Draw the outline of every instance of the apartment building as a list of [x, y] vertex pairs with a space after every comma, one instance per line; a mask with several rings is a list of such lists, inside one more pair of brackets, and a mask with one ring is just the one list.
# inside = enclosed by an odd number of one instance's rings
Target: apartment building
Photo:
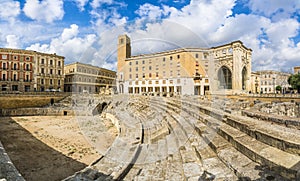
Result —
[[119, 93], [140, 94], [146, 94], [166, 96], [179, 95], [205, 95], [208, 91], [213, 92], [217, 92], [221, 90], [224, 92], [229, 91], [232, 93], [247, 91], [251, 90], [250, 80], [251, 70], [251, 49], [246, 48], [240, 41], [233, 42], [225, 45], [209, 48], [184, 48], [150, 54], [131, 56], [131, 39], [126, 35], [122, 35], [118, 37], [118, 60], [117, 71], [118, 69], [117, 85]]
[[288, 78], [292, 75], [288, 73], [286, 73], [270, 70], [262, 70], [264, 71], [260, 71], [254, 72], [259, 75], [260, 79], [260, 92], [263, 93], [275, 93], [276, 87], [279, 86], [281, 87], [281, 90], [276, 92], [286, 92], [289, 88], [290, 86], [288, 82]]
[[34, 74], [35, 72], [34, 81], [35, 79], [34, 89], [38, 91], [64, 91], [64, 58], [63, 56], [59, 56], [55, 54], [51, 54], [39, 53], [37, 52], [35, 55], [35, 64], [34, 69], [35, 67]]
[[[0, 84], [2, 92], [12, 92], [19, 91], [23, 92], [52, 90], [55, 89], [63, 91], [63, 83], [64, 77], [63, 75], [64, 57], [53, 54], [47, 54], [29, 50], [25, 50], [4, 48], [0, 48]], [[43, 64], [40, 62], [44, 62]]]
[[109, 89], [114, 89], [115, 85], [116, 73], [117, 72], [106, 69], [91, 65], [78, 62], [77, 62], [66, 65], [65, 65], [64, 69], [65, 75], [65, 92], [80, 92], [99, 93], [103, 91], [107, 91]]

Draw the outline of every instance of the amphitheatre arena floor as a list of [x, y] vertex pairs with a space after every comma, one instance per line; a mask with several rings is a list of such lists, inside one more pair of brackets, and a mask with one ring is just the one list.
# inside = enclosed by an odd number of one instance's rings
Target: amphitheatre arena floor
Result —
[[[80, 129], [84, 129], [78, 126], [78, 120], [82, 120], [72, 116], [63, 117], [61, 116], [28, 116], [26, 117], [0, 117], [0, 139], [15, 166], [26, 180], [48, 181], [57, 180], [61, 180], [83, 169], [101, 156], [97, 151], [91, 140], [85, 136]], [[97, 136], [99, 140], [102, 144], [98, 144], [98, 150], [100, 149], [104, 150], [108, 148], [114, 139], [116, 130], [111, 125], [108, 132], [103, 132], [102, 136]], [[106, 128], [100, 123], [91, 123], [100, 131]]]

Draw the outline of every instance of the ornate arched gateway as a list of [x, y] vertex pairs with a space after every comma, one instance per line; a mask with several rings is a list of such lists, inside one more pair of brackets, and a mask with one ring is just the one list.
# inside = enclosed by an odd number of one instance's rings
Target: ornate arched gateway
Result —
[[226, 66], [222, 66], [219, 70], [218, 72], [219, 88], [224, 89], [232, 89], [232, 74], [231, 70], [227, 67]]
[[214, 77], [212, 84], [212, 91], [217, 91], [226, 89], [231, 91], [227, 93], [239, 93], [247, 91], [247, 92], [251, 90], [250, 80], [251, 72], [251, 60], [252, 50], [244, 46], [241, 41], [235, 41], [235, 42], [217, 47], [212, 47], [212, 54], [214, 69], [210, 75], [210, 77]]

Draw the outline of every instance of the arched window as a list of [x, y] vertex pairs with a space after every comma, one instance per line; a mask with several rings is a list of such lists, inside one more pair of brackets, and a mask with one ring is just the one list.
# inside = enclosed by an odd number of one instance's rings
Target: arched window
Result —
[[247, 73], [247, 70], [245, 66], [242, 71], [242, 89], [245, 90], [246, 88]]
[[219, 69], [218, 74], [218, 78], [220, 85], [221, 88], [228, 89], [232, 89], [232, 74], [230, 70], [225, 66], [223, 66]]

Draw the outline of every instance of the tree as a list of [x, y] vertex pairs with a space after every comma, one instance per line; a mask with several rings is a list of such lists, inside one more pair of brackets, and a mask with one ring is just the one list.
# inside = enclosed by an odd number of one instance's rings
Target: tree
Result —
[[296, 89], [299, 94], [300, 92], [300, 73], [292, 75], [288, 78], [288, 83], [291, 85], [294, 90]]
[[277, 90], [275, 91], [280, 91], [281, 93], [282, 88], [279, 84], [278, 87], [277, 85], [275, 89]]

